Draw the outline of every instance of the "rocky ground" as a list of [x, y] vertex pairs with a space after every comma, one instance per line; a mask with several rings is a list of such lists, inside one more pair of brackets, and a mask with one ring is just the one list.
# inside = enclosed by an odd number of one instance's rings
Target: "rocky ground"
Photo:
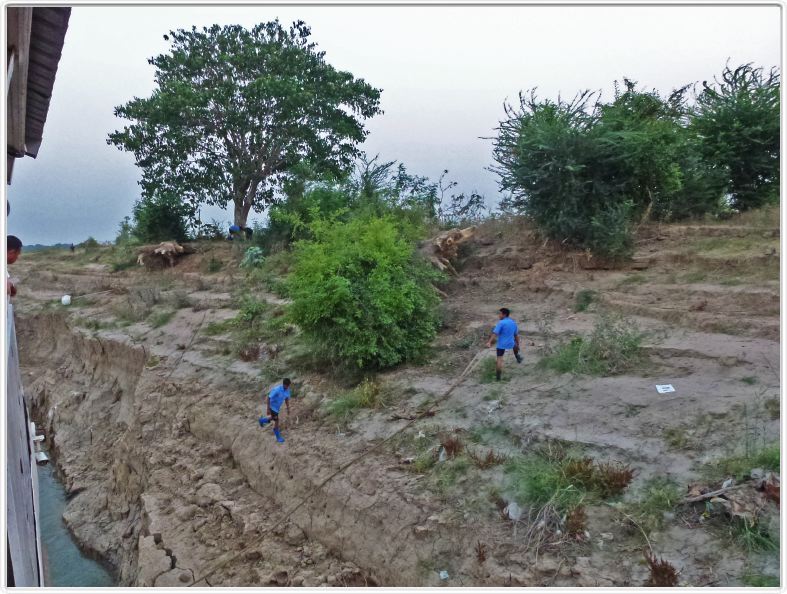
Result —
[[[311, 361], [288, 328], [246, 353], [218, 323], [235, 317], [245, 282], [226, 244], [204, 245], [173, 269], [153, 273], [135, 269], [113, 272], [100, 252], [27, 254], [11, 272], [19, 278], [17, 327], [27, 391], [70, 496], [65, 519], [81, 545], [115, 566], [121, 586], [220, 585], [468, 585], [640, 586], [648, 579], [643, 534], [612, 505], [588, 505], [585, 536], [570, 542], [560, 538], [534, 548], [527, 513], [515, 523], [497, 507], [508, 500], [503, 466], [448, 462], [413, 471], [418, 452], [438, 451], [441, 435], [454, 434], [469, 448], [483, 445], [501, 456], [516, 456], [553, 440], [582, 447], [587, 456], [629, 464], [636, 474], [622, 500], [632, 500], [649, 479], [665, 476], [682, 486], [725, 479], [706, 475], [708, 465], [753, 443], [772, 443], [779, 438], [779, 233], [776, 218], [737, 220], [725, 225], [655, 226], [640, 228], [635, 261], [620, 269], [540, 243], [522, 224], [498, 221], [483, 225], [456, 265], [460, 276], [445, 285], [444, 324], [429, 363], [384, 373], [376, 379], [389, 397], [379, 408], [358, 410], [347, 420], [327, 416], [324, 405], [354, 384]], [[749, 574], [778, 576], [778, 556], [735, 547], [723, 530], [697, 520], [692, 506], [680, 506], [647, 539], [654, 551], [677, 568], [680, 585], [740, 586]], [[573, 334], [590, 332], [604, 311], [620, 312], [646, 333], [643, 363], [624, 373], [606, 377], [550, 373], [537, 365], [545, 347]], [[446, 400], [441, 397], [479, 350], [500, 306], [510, 307], [525, 336], [525, 363], [508, 362], [505, 381], [490, 384], [484, 373], [491, 350]], [[282, 446], [257, 425], [264, 390], [285, 373], [295, 378], [296, 396]], [[257, 286], [252, 292], [278, 316], [284, 300]], [[367, 455], [322, 486], [332, 473], [365, 451]], [[87, 295], [66, 308], [58, 304], [62, 294]], [[435, 414], [412, 422], [408, 419], [432, 405]], [[673, 384], [675, 393], [658, 395], [655, 384]], [[585, 311], [575, 311], [581, 293], [591, 302]], [[778, 508], [770, 502], [769, 517], [778, 517]]]

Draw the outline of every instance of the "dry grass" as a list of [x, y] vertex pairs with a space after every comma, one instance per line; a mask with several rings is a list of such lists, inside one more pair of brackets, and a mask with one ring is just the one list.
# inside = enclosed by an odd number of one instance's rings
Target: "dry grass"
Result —
[[663, 559], [657, 559], [654, 553], [646, 549], [644, 555], [650, 571], [649, 581], [645, 585], [656, 587], [675, 587], [678, 583], [678, 576], [675, 567]]
[[468, 450], [467, 454], [471, 461], [480, 469], [486, 469], [503, 463], [507, 461], [507, 455], [497, 453], [490, 448], [485, 454], [481, 454], [477, 451], [473, 450]]
[[439, 436], [440, 442], [446, 454], [447, 458], [451, 459], [455, 458], [463, 451], [464, 447], [462, 441], [457, 435], [449, 434], [440, 434]]

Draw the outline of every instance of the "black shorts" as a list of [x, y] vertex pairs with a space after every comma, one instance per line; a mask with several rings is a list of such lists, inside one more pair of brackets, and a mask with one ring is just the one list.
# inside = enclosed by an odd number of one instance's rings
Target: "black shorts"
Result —
[[505, 353], [506, 350], [513, 350], [516, 355], [517, 350], [518, 352], [518, 347], [514, 346], [513, 349], [504, 349], [498, 348], [496, 349], [497, 357], [503, 357]]
[[275, 421], [278, 420], [279, 416], [279, 413], [271, 410], [270, 415], [271, 420]]

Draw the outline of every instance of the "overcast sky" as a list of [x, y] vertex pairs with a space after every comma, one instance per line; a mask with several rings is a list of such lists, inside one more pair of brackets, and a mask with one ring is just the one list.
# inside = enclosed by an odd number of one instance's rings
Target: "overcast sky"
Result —
[[[29, 244], [81, 241], [91, 235], [100, 240], [114, 239], [119, 223], [139, 196], [138, 175], [132, 156], [106, 144], [106, 135], [124, 124], [113, 116], [113, 107], [137, 96], [149, 96], [153, 88], [153, 69], [146, 60], [168, 49], [162, 35], [172, 29], [206, 25], [239, 23], [248, 26], [277, 17], [286, 24], [300, 18], [312, 27], [312, 36], [330, 63], [383, 89], [381, 103], [385, 113], [368, 122], [369, 136], [363, 148], [372, 155], [404, 162], [410, 172], [437, 178], [445, 168], [459, 184], [457, 191], [480, 191], [493, 204], [499, 200], [495, 175], [485, 170], [491, 163], [491, 136], [503, 113], [502, 103], [534, 85], [544, 97], [572, 96], [581, 88], [601, 89], [609, 98], [613, 80], [628, 76], [651, 88], [667, 92], [679, 85], [714, 77], [730, 57], [734, 65], [749, 61], [767, 67], [780, 65], [780, 16], [778, 7], [293, 7], [83, 7], [73, 8], [39, 157], [17, 161], [8, 195], [12, 208], [7, 230]], [[231, 214], [216, 208], [203, 210], [203, 219], [231, 220]]]

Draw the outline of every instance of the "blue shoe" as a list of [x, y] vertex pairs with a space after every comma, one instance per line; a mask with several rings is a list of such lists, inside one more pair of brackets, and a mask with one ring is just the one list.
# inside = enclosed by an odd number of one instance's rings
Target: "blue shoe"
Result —
[[260, 417], [259, 420], [258, 420], [261, 427], [265, 427], [270, 421], [270, 418], [266, 417]]
[[274, 434], [278, 443], [284, 443], [285, 441], [283, 437], [281, 435], [280, 430], [276, 429], [274, 430]]

